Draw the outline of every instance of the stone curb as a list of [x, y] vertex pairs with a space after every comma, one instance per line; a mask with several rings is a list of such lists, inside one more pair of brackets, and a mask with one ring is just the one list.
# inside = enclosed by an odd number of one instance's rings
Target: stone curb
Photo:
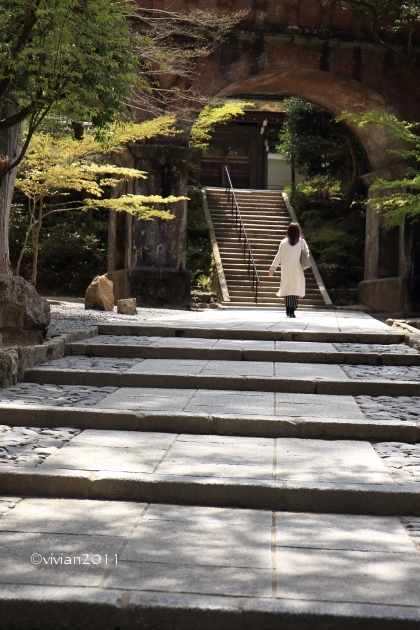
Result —
[[42, 630], [67, 630], [72, 627], [81, 630], [142, 630], [146, 628], [180, 630], [191, 630], [197, 628], [204, 630], [286, 630], [329, 630], [333, 628], [343, 630], [418, 630], [420, 622], [420, 607], [387, 605], [371, 603], [325, 602], [307, 600], [246, 598], [151, 591], [130, 591], [115, 589], [99, 588], [10, 584], [2, 586], [0, 597], [0, 611], [3, 629], [12, 630], [34, 630], [34, 620], [42, 619]]
[[65, 587], [56, 588], [47, 586], [5, 585], [0, 596], [0, 607], [7, 629], [33, 630], [34, 619], [43, 618], [43, 630], [62, 630], [72, 627], [81, 630], [115, 630], [118, 626], [122, 630], [142, 630], [147, 627], [160, 629], [187, 630], [198, 628], [205, 630], [268, 630], [295, 630], [300, 627], [309, 630], [330, 630], [335, 627], [344, 630], [413, 630], [419, 627], [420, 609], [411, 607], [302, 600], [239, 598], [163, 592], [149, 592], [86, 588], [80, 589]]
[[408, 346], [420, 351], [420, 330], [404, 322], [397, 320], [389, 319], [385, 322], [394, 329], [401, 330], [405, 332], [405, 342]]
[[312, 363], [329, 364], [387, 366], [420, 366], [420, 354], [399, 354], [348, 352], [317, 352], [303, 351], [238, 349], [186, 347], [162, 347], [107, 344], [95, 344], [71, 343], [66, 346], [66, 353], [70, 356], [78, 356], [85, 355], [97, 357], [159, 359], [192, 359], [215, 360], [250, 361], [269, 361], [299, 363]]
[[223, 375], [194, 375], [155, 373], [136, 374], [127, 372], [121, 373], [109, 371], [60, 370], [44, 366], [27, 370], [25, 374], [25, 381], [41, 384], [72, 385], [83, 385], [104, 387], [111, 386], [119, 388], [127, 387], [189, 389], [201, 389], [315, 394], [344, 395], [357, 396], [361, 395], [378, 396], [415, 396], [420, 395], [420, 382], [375, 380], [366, 381], [362, 380], [297, 379], [293, 378], [233, 376]]
[[44, 470], [40, 467], [35, 470], [4, 468], [0, 469], [0, 486], [4, 495], [102, 500], [190, 505], [301, 512], [397, 516], [403, 514], [420, 515], [420, 488], [414, 482], [402, 485], [386, 484], [356, 484], [293, 482], [279, 480], [200, 477], [134, 473], [66, 469]]
[[420, 423], [383, 422], [379, 420], [349, 419], [344, 422], [339, 418], [320, 419], [308, 417], [245, 416], [230, 414], [205, 414], [182, 412], [141, 412], [121, 410], [63, 407], [47, 407], [39, 405], [11, 405], [0, 402], [0, 423], [8, 424], [12, 412], [14, 425], [50, 428], [67, 426], [84, 430], [88, 429], [122, 431], [135, 431], [208, 435], [216, 435], [277, 438], [290, 437], [305, 439], [339, 439], [366, 440], [375, 442], [388, 441], [400, 441], [413, 444], [420, 441]]
[[403, 332], [364, 333], [354, 332], [309, 332], [299, 331], [240, 329], [216, 327], [211, 328], [194, 326], [194, 327], [172, 325], [168, 326], [155, 324], [98, 324], [99, 335], [121, 335], [175, 337], [194, 338], [257, 340], [282, 341], [310, 341], [343, 343], [375, 343], [392, 344], [404, 342], [405, 336]]
[[83, 329], [69, 333], [62, 334], [48, 340], [44, 343], [30, 346], [12, 346], [5, 349], [0, 349], [0, 388], [6, 388], [24, 379], [25, 371], [35, 366], [50, 360], [62, 358], [66, 355], [66, 345], [85, 339], [94, 337], [98, 335], [98, 326], [93, 326], [88, 329]]

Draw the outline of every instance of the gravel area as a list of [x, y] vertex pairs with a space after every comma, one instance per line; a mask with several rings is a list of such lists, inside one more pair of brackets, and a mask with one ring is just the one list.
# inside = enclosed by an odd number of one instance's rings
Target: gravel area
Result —
[[125, 372], [135, 365], [145, 360], [143, 359], [130, 359], [99, 357], [92, 357], [80, 355], [70, 356], [46, 362], [37, 367], [45, 367], [51, 370], [78, 371], [84, 371], [88, 372], [97, 371], [103, 371], [121, 373]]
[[351, 379], [368, 381], [371, 380], [396, 381], [420, 382], [420, 366], [386, 366], [342, 365], [341, 366], [344, 371]]
[[356, 401], [368, 419], [377, 420], [397, 420], [415, 422], [420, 422], [420, 397], [408, 397], [402, 396], [398, 397], [382, 396], [378, 397], [364, 396], [357, 396]]
[[48, 329], [48, 336], [51, 337], [61, 334], [71, 332], [104, 323], [138, 323], [150, 319], [154, 319], [164, 317], [181, 315], [185, 317], [189, 315], [194, 316], [194, 313], [185, 310], [146, 308], [137, 308], [137, 315], [122, 315], [117, 313], [116, 306], [113, 311], [107, 312], [96, 310], [85, 310], [83, 305], [67, 302], [63, 302], [59, 304], [51, 304], [51, 323]]
[[20, 405], [45, 405], [49, 407], [93, 407], [107, 396], [116, 391], [117, 387], [103, 387], [83, 386], [61, 385], [26, 383], [22, 382], [7, 389], [0, 389], [0, 403], [8, 403]]
[[32, 468], [43, 462], [47, 457], [68, 442], [74, 437], [80, 433], [80, 430], [66, 427], [54, 428], [50, 429], [33, 427], [13, 427], [2, 425], [0, 427], [0, 467], [5, 466]]
[[333, 343], [334, 347], [340, 352], [364, 353], [385, 354], [389, 354], [418, 355], [419, 351], [404, 344], [369, 344], [347, 343]]
[[420, 482], [420, 444], [410, 444], [395, 442], [388, 442], [386, 443], [378, 443], [373, 445], [378, 454], [384, 461], [386, 465], [392, 472], [397, 480], [413, 482]]

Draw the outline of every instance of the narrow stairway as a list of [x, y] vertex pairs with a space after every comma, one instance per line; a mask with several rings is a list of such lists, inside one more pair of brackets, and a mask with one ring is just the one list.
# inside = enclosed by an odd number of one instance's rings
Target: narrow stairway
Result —
[[[245, 226], [260, 280], [258, 291], [258, 307], [279, 307], [279, 300], [276, 296], [279, 284], [279, 271], [272, 279], [268, 275], [268, 269], [278, 249], [280, 241], [286, 236], [286, 231], [291, 218], [280, 191], [258, 190], [234, 190]], [[254, 293], [252, 289], [252, 277], [248, 273], [247, 265], [244, 260], [243, 245], [239, 240], [234, 216], [231, 211], [231, 207], [224, 189], [207, 188], [207, 199], [228, 288], [230, 299], [225, 305], [236, 306], [256, 306]], [[312, 270], [305, 271], [306, 281], [306, 296], [299, 301], [299, 306], [305, 308], [325, 308], [325, 303]]]

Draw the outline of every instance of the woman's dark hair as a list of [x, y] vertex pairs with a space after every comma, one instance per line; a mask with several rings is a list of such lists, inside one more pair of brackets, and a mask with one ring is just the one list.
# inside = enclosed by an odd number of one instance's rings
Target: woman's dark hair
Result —
[[297, 244], [300, 238], [300, 228], [298, 223], [290, 223], [288, 227], [287, 232], [288, 239], [290, 244], [293, 245]]

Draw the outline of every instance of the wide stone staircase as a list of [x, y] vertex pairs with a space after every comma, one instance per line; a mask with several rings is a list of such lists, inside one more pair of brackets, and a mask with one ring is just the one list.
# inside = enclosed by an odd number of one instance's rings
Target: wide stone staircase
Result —
[[[232, 206], [225, 189], [207, 188], [206, 193], [208, 206], [220, 254], [230, 299], [223, 304], [233, 306], [247, 306], [278, 307], [281, 302], [275, 295], [279, 287], [279, 270], [274, 277], [268, 277], [268, 271], [282, 239], [286, 236], [287, 228], [292, 219], [280, 191], [258, 190], [234, 190], [245, 227], [260, 280], [258, 288], [258, 302], [255, 301], [255, 294], [252, 288], [252, 277], [248, 272], [247, 261], [244, 257], [244, 248], [238, 237], [239, 233], [232, 210]], [[322, 308], [326, 305], [312, 269], [307, 269], [305, 273], [306, 281], [306, 297], [299, 300], [299, 308]]]
[[228, 310], [162, 318], [101, 324], [98, 336], [67, 345], [67, 356], [27, 370], [25, 382], [0, 391], [0, 626], [2, 630], [291, 630], [412, 630], [420, 628], [420, 353], [404, 344], [404, 335], [361, 313], [305, 310], [297, 320], [283, 320], [273, 311], [253, 311], [247, 320]]

